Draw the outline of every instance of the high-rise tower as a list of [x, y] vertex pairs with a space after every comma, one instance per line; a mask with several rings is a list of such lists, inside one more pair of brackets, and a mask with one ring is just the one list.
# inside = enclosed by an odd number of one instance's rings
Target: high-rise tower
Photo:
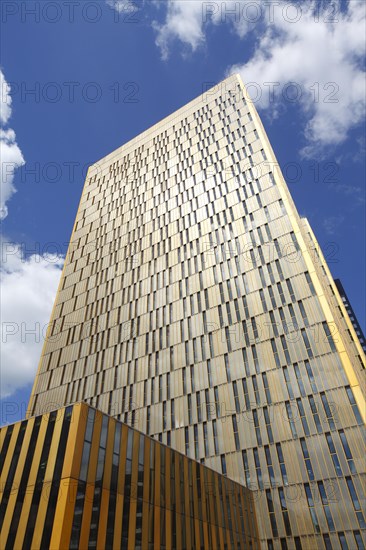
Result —
[[362, 433], [364, 417], [364, 354], [324, 258], [306, 219], [300, 219], [254, 105], [250, 102], [240, 78], [235, 74], [96, 163], [88, 172], [29, 407], [30, 417], [80, 400], [139, 429], [255, 491], [260, 536], [263, 548], [363, 548], [361, 531], [366, 527], [360, 503], [363, 497], [361, 476], [364, 472]]

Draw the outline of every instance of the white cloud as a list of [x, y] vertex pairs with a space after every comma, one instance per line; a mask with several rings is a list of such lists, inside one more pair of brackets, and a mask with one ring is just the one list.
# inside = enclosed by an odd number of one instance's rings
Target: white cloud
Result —
[[2, 265], [0, 273], [1, 289], [1, 364], [0, 397], [4, 398], [10, 395], [20, 388], [33, 381], [39, 361], [46, 330], [60, 277], [63, 262], [63, 258], [57, 256], [51, 257], [33, 255], [26, 259], [22, 257], [20, 245], [7, 242], [2, 244]]
[[332, 192], [337, 193], [343, 195], [352, 199], [350, 205], [354, 208], [360, 206], [364, 207], [366, 201], [365, 198], [365, 190], [363, 186], [354, 185], [352, 181], [348, 181], [345, 183], [332, 182], [328, 183], [328, 187]]
[[15, 187], [13, 185], [14, 173], [16, 169], [25, 163], [21, 150], [16, 142], [16, 137], [14, 131], [11, 129], [6, 130], [0, 129], [0, 148], [1, 170], [1, 190], [0, 213], [0, 220], [4, 219], [8, 214], [7, 202], [16, 191]]
[[[166, 14], [164, 23], [153, 21], [153, 27], [157, 34], [156, 45], [160, 48], [163, 59], [167, 59], [172, 42], [176, 39], [194, 51], [205, 44], [207, 26], [212, 25], [226, 24], [242, 39], [249, 31], [259, 27], [263, 27], [264, 22], [271, 19], [273, 12], [269, 2], [264, 2], [249, 0], [227, 0], [220, 2], [210, 2], [206, 0], [167, 0], [163, 2], [152, 0], [152, 4], [158, 7], [166, 5]], [[107, 0], [108, 4], [115, 0]]]
[[340, 216], [332, 216], [324, 219], [323, 222], [323, 226], [326, 233], [331, 236], [337, 234], [341, 226], [345, 220], [344, 216], [342, 215], [338, 215]]
[[167, 59], [169, 55], [169, 47], [172, 41], [176, 39], [187, 45], [194, 51], [204, 42], [203, 24], [202, 9], [203, 1], [195, 0], [167, 0], [167, 11], [165, 23], [161, 24], [154, 21], [153, 26], [157, 33], [156, 44], [160, 48], [163, 59]]
[[[271, 3], [254, 2], [247, 0], [219, 2], [206, 2], [202, 0], [167, 0], [164, 22], [152, 23], [157, 33], [156, 43], [161, 50], [163, 59], [168, 59], [172, 41], [177, 40], [194, 51], [205, 44], [207, 25], [228, 24], [241, 39], [250, 31], [254, 29], [253, 40], [257, 40], [253, 56], [246, 62], [230, 67], [227, 73], [239, 72], [245, 83], [257, 83], [256, 87], [252, 86], [249, 91], [258, 108], [269, 111], [272, 117], [277, 116], [287, 106], [293, 103], [299, 106], [304, 117], [302, 131], [307, 143], [301, 152], [304, 157], [320, 156], [328, 147], [334, 147], [346, 140], [350, 130], [362, 122], [365, 112], [365, 76], [362, 65], [365, 48], [366, 3], [362, 0], [351, 0], [346, 5], [337, 0], [331, 3], [307, 0], [294, 4], [281, 0]], [[269, 93], [269, 82], [273, 87], [273, 94]], [[262, 97], [256, 99], [258, 92]]]
[[0, 124], [6, 124], [11, 115], [11, 105], [12, 101], [11, 97], [9, 93], [9, 88], [10, 88], [5, 79], [3, 72], [0, 70]]
[[170, 44], [176, 39], [194, 51], [205, 44], [205, 31], [208, 25], [228, 24], [237, 33], [240, 38], [244, 37], [247, 32], [255, 26], [257, 20], [262, 18], [262, 11], [257, 3], [250, 0], [228, 0], [221, 2], [209, 2], [205, 0], [167, 0], [166, 17], [164, 23], [153, 22], [153, 26], [157, 34], [156, 44], [161, 50], [162, 58], [166, 60], [169, 56]]
[[[308, 157], [319, 154], [322, 148], [340, 144], [347, 138], [349, 131], [363, 120], [365, 109], [365, 76], [361, 66], [361, 59], [364, 54], [365, 42], [364, 32], [366, 16], [365, 3], [355, 0], [348, 3], [347, 12], [337, 12], [337, 21], [327, 22], [328, 12], [321, 12], [317, 21], [316, 14], [316, 3], [304, 2], [302, 6], [301, 19], [296, 23], [291, 23], [282, 16], [277, 16], [261, 37], [253, 57], [246, 63], [231, 67], [229, 72], [239, 72], [245, 82], [256, 82], [263, 92], [257, 106], [266, 109], [271, 109], [275, 113], [279, 104], [289, 104], [297, 94], [301, 108], [308, 120], [305, 126], [305, 134], [308, 144], [302, 151], [303, 155]], [[273, 98], [269, 92], [268, 83], [275, 84]], [[257, 94], [258, 90], [253, 87], [251, 92]]]
[[[1, 330], [0, 365], [0, 398], [6, 397], [33, 381], [41, 353], [46, 326], [49, 320], [64, 258], [58, 257], [34, 255], [24, 259], [19, 243], [1, 242], [1, 263], [0, 274], [1, 296], [0, 306]], [[15, 169], [25, 163], [22, 154], [17, 144], [14, 130], [0, 128], [1, 177], [1, 218], [7, 217], [6, 203], [15, 191], [12, 184]], [[0, 122], [6, 126], [11, 115], [11, 103], [10, 90], [2, 73], [0, 70], [1, 85]]]
[[114, 9], [119, 13], [121, 13], [125, 12], [126, 14], [130, 12], [133, 13], [135, 12], [135, 8], [133, 2], [130, 0], [106, 0], [108, 6], [109, 6]]
[[[16, 169], [24, 164], [24, 159], [21, 151], [16, 141], [16, 137], [15, 132], [11, 129], [0, 128], [0, 159], [1, 179], [0, 183], [1, 187], [0, 200], [0, 220], [4, 219], [8, 214], [7, 203], [16, 190], [13, 185], [14, 173]], [[6, 125], [11, 115], [11, 104], [10, 87], [7, 83], [1, 69], [0, 72], [0, 121], [1, 125]]]

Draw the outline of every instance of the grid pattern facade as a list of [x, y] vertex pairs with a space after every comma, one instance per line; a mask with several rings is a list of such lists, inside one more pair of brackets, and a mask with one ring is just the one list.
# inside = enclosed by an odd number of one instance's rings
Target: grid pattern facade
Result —
[[81, 399], [256, 491], [259, 529], [264, 548], [356, 548], [363, 548], [360, 534], [365, 525], [360, 506], [362, 500], [364, 395], [364, 354], [308, 221], [299, 217], [259, 117], [236, 74], [95, 164], [88, 172], [61, 281], [29, 406], [34, 415]]
[[102, 413], [84, 404], [77, 404], [0, 429], [0, 461], [1, 475], [0, 510], [0, 547], [7, 550], [18, 549], [82, 550], [95, 548], [108, 550], [123, 548], [130, 550], [163, 549], [240, 549], [259, 548], [258, 543], [253, 499], [249, 490], [212, 470]]

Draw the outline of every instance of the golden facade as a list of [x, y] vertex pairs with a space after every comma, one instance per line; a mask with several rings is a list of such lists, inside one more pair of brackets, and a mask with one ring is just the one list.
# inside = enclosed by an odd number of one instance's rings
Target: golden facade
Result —
[[363, 499], [362, 476], [365, 472], [362, 437], [364, 426], [364, 354], [326, 262], [307, 221], [298, 214], [254, 105], [250, 102], [240, 78], [235, 74], [93, 165], [88, 172], [29, 407], [30, 416], [82, 400], [255, 491], [259, 531], [263, 549], [365, 548], [361, 536], [366, 524], [360, 505]]
[[0, 429], [0, 461], [1, 475], [0, 508], [0, 549], [44, 549], [57, 550], [114, 549], [125, 548], [131, 550], [187, 548], [247, 549], [259, 547], [258, 543], [253, 499], [248, 489], [120, 422], [82, 403], [29, 419]]

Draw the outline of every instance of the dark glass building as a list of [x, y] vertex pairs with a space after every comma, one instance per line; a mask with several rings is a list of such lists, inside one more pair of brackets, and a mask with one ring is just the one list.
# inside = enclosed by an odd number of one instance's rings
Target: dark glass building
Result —
[[335, 279], [334, 281], [343, 303], [349, 316], [349, 318], [357, 335], [363, 350], [366, 354], [366, 340], [363, 331], [355, 313], [353, 309], [349, 299], [341, 282], [339, 279]]

